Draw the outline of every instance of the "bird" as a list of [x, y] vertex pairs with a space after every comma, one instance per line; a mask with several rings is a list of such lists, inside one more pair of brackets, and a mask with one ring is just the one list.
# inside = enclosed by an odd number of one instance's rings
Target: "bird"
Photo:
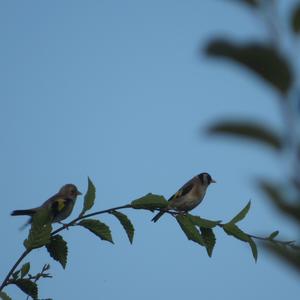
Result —
[[217, 183], [208, 173], [204, 172], [199, 174], [195, 176], [187, 182], [174, 194], [168, 199], [169, 205], [163, 210], [158, 213], [153, 217], [151, 221], [157, 222], [166, 211], [173, 209], [179, 212], [187, 213], [193, 209], [201, 203], [206, 193], [207, 187], [212, 183]]
[[29, 221], [23, 226], [25, 226], [31, 223], [35, 214], [44, 210], [49, 214], [49, 219], [52, 223], [56, 223], [56, 222], [60, 223], [65, 219], [71, 214], [75, 204], [77, 196], [82, 195], [82, 194], [77, 188], [74, 184], [66, 184], [62, 186], [58, 192], [43, 203], [41, 206], [29, 209], [15, 210], [11, 212], [11, 216], [17, 216], [26, 215], [30, 216]]

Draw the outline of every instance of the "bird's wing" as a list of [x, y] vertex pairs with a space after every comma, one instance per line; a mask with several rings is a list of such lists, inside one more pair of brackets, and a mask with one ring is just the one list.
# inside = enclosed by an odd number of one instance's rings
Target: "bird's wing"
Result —
[[58, 197], [54, 199], [53, 198], [51, 205], [51, 210], [53, 214], [54, 218], [61, 212], [65, 209], [69, 202], [73, 200], [66, 198], [62, 198]]
[[168, 201], [170, 201], [176, 199], [185, 195], [191, 191], [194, 185], [194, 182], [191, 180], [189, 181], [184, 185], [174, 194], [170, 197]]

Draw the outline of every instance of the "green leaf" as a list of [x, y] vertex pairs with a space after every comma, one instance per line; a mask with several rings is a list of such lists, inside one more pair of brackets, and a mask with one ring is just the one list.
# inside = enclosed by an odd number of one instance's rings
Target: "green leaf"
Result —
[[215, 221], [204, 219], [198, 216], [189, 215], [190, 218], [194, 225], [198, 226], [200, 229], [200, 227], [209, 228], [213, 228], [222, 222], [220, 220], [216, 221]]
[[257, 260], [257, 248], [255, 243], [249, 235], [244, 232], [237, 226], [233, 223], [229, 222], [229, 223], [223, 225], [223, 229], [228, 235], [233, 236], [238, 239], [249, 244], [250, 247], [255, 261]]
[[256, 263], [257, 261], [258, 253], [256, 244], [250, 236], [249, 239], [248, 243], [250, 246], [254, 260], [255, 260]]
[[38, 297], [38, 289], [37, 284], [28, 279], [18, 279], [15, 283], [22, 291], [34, 299], [37, 299]]
[[216, 239], [213, 230], [210, 228], [208, 228], [200, 227], [201, 235], [208, 254], [210, 258], [212, 255], [212, 254], [216, 241]]
[[12, 298], [8, 296], [5, 292], [1, 291], [0, 294], [0, 299], [5, 300], [12, 300]]
[[43, 209], [37, 213], [33, 216], [33, 220], [29, 233], [28, 238], [24, 241], [24, 245], [28, 250], [31, 249], [39, 248], [45, 245], [50, 242], [50, 239], [52, 228], [49, 218], [49, 213], [47, 209]]
[[282, 150], [282, 145], [281, 138], [274, 132], [270, 128], [266, 128], [265, 126], [251, 122], [243, 121], [224, 121], [216, 124], [208, 128], [208, 133], [213, 134], [221, 134], [232, 135], [232, 136], [245, 138], [253, 140], [253, 141], [261, 143], [278, 151]]
[[212, 56], [226, 58], [239, 63], [243, 66], [246, 67], [275, 88], [284, 95], [287, 94], [294, 80], [291, 68], [286, 59], [274, 48], [270, 46], [257, 43], [249, 43], [242, 45], [236, 44], [223, 39], [218, 39], [210, 43], [206, 50], [207, 54]]
[[50, 243], [46, 245], [46, 247], [49, 253], [52, 258], [60, 263], [64, 269], [65, 269], [67, 261], [68, 249], [66, 241], [62, 238], [62, 236], [57, 234], [57, 235], [52, 236], [50, 240]]
[[28, 262], [24, 264], [23, 265], [21, 268], [21, 278], [25, 277], [28, 273], [30, 269], [30, 263]]
[[129, 219], [126, 215], [118, 211], [112, 211], [111, 214], [115, 216], [119, 221], [123, 227], [126, 232], [126, 233], [131, 244], [132, 244], [134, 235], [134, 227], [130, 220]]
[[247, 205], [228, 223], [232, 223], [234, 224], [240, 221], [245, 218], [245, 217], [247, 214], [249, 210], [251, 205], [251, 201], [249, 201]]
[[196, 227], [193, 223], [189, 216], [190, 215], [177, 215], [176, 218], [178, 223], [188, 239], [194, 241], [194, 242], [200, 244], [198, 245], [204, 246], [204, 242], [199, 232]]
[[242, 241], [247, 242], [249, 241], [249, 236], [245, 233], [237, 226], [233, 223], [228, 223], [223, 225], [223, 230], [229, 235], [233, 236], [238, 239]]
[[268, 239], [273, 240], [279, 233], [278, 229], [277, 231], [275, 231], [269, 235]]
[[300, 3], [297, 3], [294, 9], [293, 10], [291, 18], [291, 27], [294, 32], [294, 33], [299, 34], [300, 32]]
[[103, 240], [109, 241], [109, 242], [113, 243], [113, 242], [110, 229], [107, 225], [103, 223], [98, 220], [92, 219], [86, 219], [81, 221], [77, 224], [84, 227], [90, 231]]
[[169, 204], [167, 200], [162, 196], [149, 193], [149, 194], [146, 195], [142, 197], [131, 202], [131, 206], [135, 209], [149, 209], [149, 210], [166, 208], [168, 205]]
[[84, 215], [85, 212], [89, 210], [93, 207], [96, 195], [96, 189], [93, 183], [89, 177], [88, 178], [88, 189], [84, 197], [84, 205], [81, 214], [80, 214], [81, 216]]

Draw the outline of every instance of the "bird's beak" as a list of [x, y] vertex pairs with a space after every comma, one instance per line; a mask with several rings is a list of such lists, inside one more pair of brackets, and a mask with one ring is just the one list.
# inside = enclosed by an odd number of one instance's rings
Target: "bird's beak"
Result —
[[212, 178], [211, 183], [215, 183], [217, 182], [213, 179]]
[[77, 195], [81, 195], [83, 194], [79, 191], [77, 191]]

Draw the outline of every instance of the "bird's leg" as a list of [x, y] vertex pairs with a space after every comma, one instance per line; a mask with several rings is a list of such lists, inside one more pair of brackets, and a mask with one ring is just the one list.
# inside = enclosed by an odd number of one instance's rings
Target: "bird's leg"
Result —
[[69, 226], [71, 226], [67, 224], [60, 221], [58, 223], [62, 225], [65, 229], [69, 230]]
[[180, 216], [186, 216], [188, 213], [188, 211], [179, 211], [178, 214]]

